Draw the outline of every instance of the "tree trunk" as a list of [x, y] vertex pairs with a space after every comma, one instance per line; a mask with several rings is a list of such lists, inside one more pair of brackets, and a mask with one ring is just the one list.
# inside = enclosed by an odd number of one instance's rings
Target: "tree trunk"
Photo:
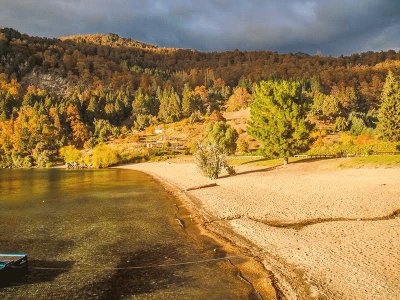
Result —
[[284, 158], [284, 166], [287, 166], [289, 162], [289, 161], [288, 157], [284, 157], [283, 160]]

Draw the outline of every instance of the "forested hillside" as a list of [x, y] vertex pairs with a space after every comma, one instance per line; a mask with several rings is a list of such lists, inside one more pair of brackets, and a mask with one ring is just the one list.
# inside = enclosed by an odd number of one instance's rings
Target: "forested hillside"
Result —
[[71, 145], [78, 148], [90, 148], [120, 134], [143, 130], [150, 125], [175, 122], [188, 118], [194, 122], [215, 111], [232, 111], [246, 108], [252, 100], [253, 85], [263, 80], [276, 80], [283, 79], [300, 81], [310, 102], [310, 119], [332, 125], [337, 131], [352, 131], [356, 136], [376, 127], [377, 113], [384, 83], [389, 69], [396, 73], [400, 68], [400, 53], [395, 51], [373, 52], [337, 57], [328, 57], [298, 53], [280, 54], [268, 51], [245, 52], [237, 51], [204, 53], [188, 49], [167, 49], [120, 37], [114, 34], [102, 35], [80, 35], [55, 39], [32, 37], [6, 28], [0, 30], [0, 160], [1, 166], [42, 165], [57, 158], [61, 147]]

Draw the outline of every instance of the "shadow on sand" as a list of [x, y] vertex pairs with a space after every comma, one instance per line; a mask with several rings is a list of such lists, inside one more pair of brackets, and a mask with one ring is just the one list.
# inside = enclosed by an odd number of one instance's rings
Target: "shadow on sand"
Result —
[[[261, 173], [274, 170], [278, 168], [283, 167], [283, 163], [278, 165], [270, 166], [269, 167], [251, 170], [236, 173], [234, 176], [236, 176], [255, 173]], [[335, 159], [336, 158], [327, 157], [329, 158], [307, 158], [294, 161], [290, 162], [289, 165], [297, 164], [302, 163], [310, 163], [319, 161], [323, 161]], [[267, 159], [259, 159], [254, 161], [246, 162], [239, 165], [246, 165], [252, 163], [264, 161], [267, 161]], [[231, 177], [233, 175], [223, 175], [225, 176], [220, 176], [219, 179]]]
[[241, 172], [238, 172], [234, 175], [227, 175], [221, 176], [217, 179], [229, 178], [227, 177], [238, 176], [248, 174], [257, 173], [261, 173], [274, 170], [275, 169], [282, 166], [278, 165], [280, 166], [275, 166], [259, 169], [250, 170]]

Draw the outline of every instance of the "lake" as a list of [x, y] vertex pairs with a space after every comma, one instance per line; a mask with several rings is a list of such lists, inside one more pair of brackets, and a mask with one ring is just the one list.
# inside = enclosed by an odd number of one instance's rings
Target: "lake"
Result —
[[[210, 260], [222, 258], [226, 255], [217, 244], [204, 237], [188, 235], [175, 218], [177, 200], [164, 190], [162, 186], [150, 176], [136, 171], [118, 169], [96, 170], [72, 170], [51, 169], [47, 170], [0, 170], [0, 252], [25, 253], [29, 255], [29, 272], [17, 280], [0, 281], [0, 299], [188, 299], [247, 299], [257, 297], [250, 285], [239, 278], [237, 270], [228, 260]], [[181, 264], [194, 261], [204, 261], [199, 263]]]

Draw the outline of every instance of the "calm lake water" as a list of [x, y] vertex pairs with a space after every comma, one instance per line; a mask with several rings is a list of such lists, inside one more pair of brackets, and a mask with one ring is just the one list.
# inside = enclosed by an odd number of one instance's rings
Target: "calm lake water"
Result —
[[[227, 260], [185, 265], [152, 267], [156, 265], [167, 265], [183, 262], [213, 259], [224, 256], [223, 252], [213, 250], [219, 246], [203, 238], [191, 238], [180, 226], [175, 217], [174, 199], [151, 176], [138, 172], [118, 169], [78, 171], [52, 169], [48, 170], [0, 170], [0, 252], [28, 253], [30, 261], [28, 274], [16, 281], [0, 283], [0, 299], [174, 299], [240, 299], [253, 298], [251, 287], [237, 276], [237, 270]], [[138, 266], [151, 266], [141, 269], [131, 268]]]

